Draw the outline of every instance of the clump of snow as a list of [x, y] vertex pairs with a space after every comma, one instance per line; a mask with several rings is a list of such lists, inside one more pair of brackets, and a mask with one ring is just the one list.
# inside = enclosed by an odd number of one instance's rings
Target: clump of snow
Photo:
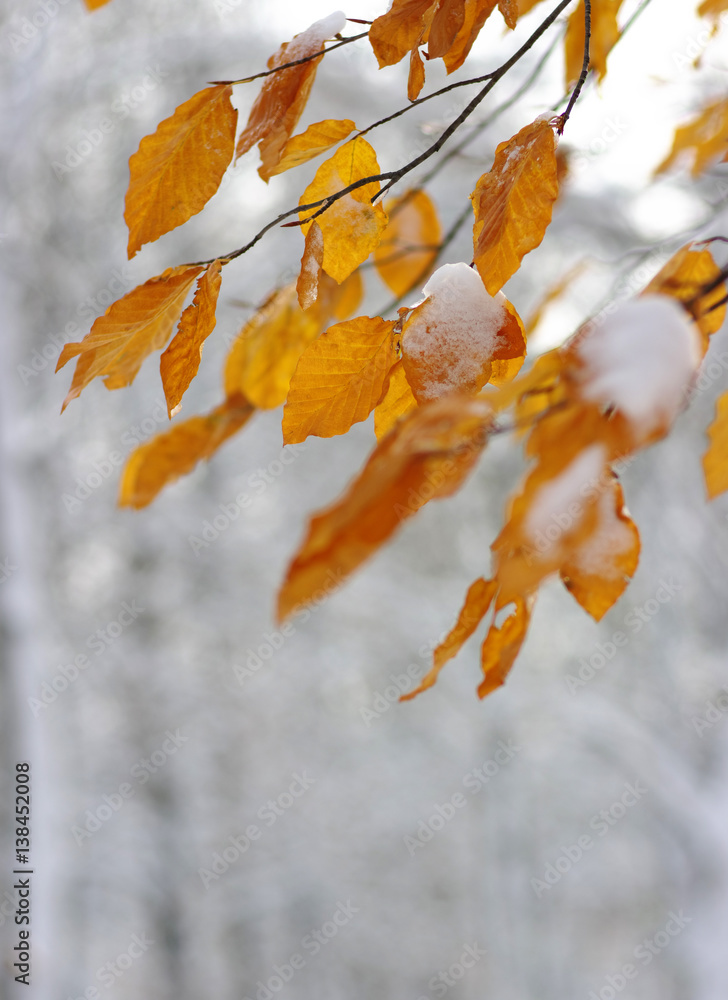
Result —
[[412, 307], [415, 311], [407, 322], [402, 340], [402, 348], [406, 368], [409, 362], [416, 369], [420, 386], [419, 395], [427, 400], [458, 390], [474, 391], [484, 366], [496, 351], [499, 332], [506, 322], [505, 296], [499, 292], [494, 298], [489, 295], [478, 273], [467, 264], [461, 263], [442, 265], [436, 270], [424, 287], [422, 299]]
[[324, 41], [333, 37], [338, 33], [342, 31], [346, 24], [346, 15], [341, 11], [336, 11], [326, 17], [315, 22], [307, 29], [295, 36], [293, 40], [287, 45], [285, 53], [285, 61], [290, 62], [316, 51], [322, 47]]
[[640, 436], [646, 437], [672, 423], [680, 410], [701, 360], [700, 336], [682, 306], [672, 298], [661, 295], [646, 295], [622, 305], [576, 345], [576, 352], [583, 365], [578, 376], [582, 398], [614, 406], [626, 417]]
[[[616, 579], [623, 573], [618, 560], [631, 551], [635, 542], [634, 534], [628, 523], [621, 519], [615, 507], [614, 495], [611, 489], [606, 489], [598, 499], [597, 528], [578, 548], [571, 558], [571, 562], [582, 574], [598, 576], [608, 579]], [[621, 511], [626, 513], [624, 506]]]
[[587, 505], [585, 498], [603, 471], [606, 459], [606, 451], [603, 445], [592, 445], [584, 450], [557, 476], [538, 490], [524, 521], [524, 531], [536, 541], [540, 540], [537, 536], [545, 535], [549, 541], [554, 541], [574, 528], [580, 523]]

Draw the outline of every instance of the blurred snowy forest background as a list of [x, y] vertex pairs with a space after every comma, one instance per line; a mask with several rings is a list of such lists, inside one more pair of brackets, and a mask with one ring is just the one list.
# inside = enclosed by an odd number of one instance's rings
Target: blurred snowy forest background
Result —
[[[371, 422], [333, 440], [312, 439], [281, 463], [280, 412], [261, 414], [212, 460], [139, 513], [115, 508], [119, 469], [108, 466], [167, 424], [156, 360], [149, 360], [132, 388], [109, 394], [98, 380], [60, 416], [71, 369], [52, 374], [62, 341], [81, 338], [108, 302], [170, 265], [231, 250], [298, 197], [316, 164], [261, 182], [254, 152], [237, 164], [206, 211], [127, 262], [123, 203], [130, 155], [158, 122], [208, 82], [257, 72], [280, 43], [333, 9], [320, 1], [116, 0], [91, 16], [70, 0], [33, 33], [27, 29], [42, 0], [6, 0], [0, 18], [5, 115], [0, 155], [3, 351], [0, 396], [0, 637], [3, 996], [27, 995], [13, 981], [11, 784], [15, 759], [31, 760], [33, 779], [33, 996], [45, 1000], [90, 996], [160, 1000], [310, 998], [556, 1000], [623, 995], [640, 1000], [726, 1000], [728, 922], [728, 500], [706, 504], [699, 460], [715, 398], [728, 384], [728, 365], [719, 362], [668, 440], [639, 457], [623, 476], [627, 500], [644, 538], [640, 570], [623, 598], [597, 626], [556, 583], [544, 590], [526, 646], [505, 688], [478, 702], [478, 645], [474, 639], [431, 691], [404, 706], [395, 703], [392, 675], [422, 676], [432, 647], [454, 620], [469, 582], [489, 570], [489, 549], [523, 465], [513, 441], [497, 441], [459, 496], [427, 507], [386, 549], [281, 642], [272, 621], [274, 595], [309, 514], [338, 495], [373, 446]], [[707, 45], [691, 5], [653, 0], [614, 52], [603, 89], [590, 85], [563, 138], [574, 165], [546, 238], [505, 290], [522, 315], [574, 263], [588, 256], [592, 265], [547, 317], [533, 348], [552, 346], [610, 298], [634, 294], [690, 235], [728, 234], [726, 166], [692, 184], [681, 174], [650, 184], [649, 173], [669, 149], [673, 127], [725, 84], [725, 33]], [[225, 271], [218, 322], [182, 412], [204, 412], [219, 402], [221, 364], [233, 335], [274, 285], [291, 280], [303, 248], [299, 232], [279, 229]], [[301, 127], [324, 118], [353, 118], [361, 127], [406, 103], [403, 66], [380, 72], [364, 40], [325, 58]], [[494, 121], [431, 186], [445, 227], [456, 217], [499, 143], [561, 99], [562, 57], [557, 45], [528, 94]], [[411, 158], [468, 102], [464, 89], [417, 109], [372, 138], [383, 169]], [[461, 74], [483, 73], [504, 59], [549, 11], [543, 3], [507, 37], [496, 14]], [[270, 480], [242, 514], [197, 554], [188, 540], [250, 487], [262, 468]], [[549, 47], [549, 35], [495, 90], [475, 119], [482, 122], [524, 82]], [[416, 850], [409, 840], [457, 793], [467, 802]], [[51, 683], [82, 653], [89, 663], [48, 705], [39, 698]], [[391, 299], [372, 271], [363, 313], [374, 314]], [[472, 259], [467, 225], [442, 262]], [[378, 0], [359, 0], [346, 14], [370, 19], [384, 10]], [[253, 823], [262, 834], [241, 853], [229, 848]], [[91, 150], [82, 141], [104, 118], [114, 125]], [[243, 120], [258, 89], [234, 89]], [[303, 961], [280, 990], [278, 976], [296, 953]], [[246, 671], [265, 644], [277, 647], [257, 670]], [[725, 330], [716, 336], [708, 361], [728, 350]], [[430, 64], [427, 87], [442, 85], [441, 67]], [[219, 877], [201, 877], [227, 849]], [[608, 644], [621, 629], [630, 641], [618, 650]], [[620, 807], [626, 784], [643, 791]], [[634, 955], [652, 941], [649, 965]], [[640, 631], [624, 624], [642, 608]], [[629, 962], [637, 978], [618, 978]]]

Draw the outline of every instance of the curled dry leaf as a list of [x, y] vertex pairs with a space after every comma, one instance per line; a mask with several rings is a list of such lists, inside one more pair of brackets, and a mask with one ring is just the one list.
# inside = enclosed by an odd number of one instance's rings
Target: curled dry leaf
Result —
[[482, 401], [460, 396], [439, 400], [418, 409], [398, 423], [393, 430], [376, 448], [362, 471], [341, 499], [312, 519], [305, 539], [290, 567], [279, 595], [278, 616], [281, 621], [327, 587], [338, 587], [349, 574], [377, 551], [402, 523], [431, 499], [449, 496], [458, 490], [475, 464], [485, 445], [490, 424], [490, 410]]
[[[377, 180], [357, 188], [332, 203], [316, 220], [321, 229], [324, 243], [323, 270], [339, 283], [345, 280], [369, 255], [378, 246], [387, 222], [387, 215], [379, 201], [372, 206], [371, 200], [381, 187]], [[313, 180], [300, 199], [300, 205], [313, 204], [345, 189], [354, 182], [380, 174], [374, 150], [365, 139], [358, 137], [348, 142], [320, 166]], [[300, 213], [303, 233], [307, 233], [312, 223], [308, 221], [316, 209]]]
[[191, 471], [201, 460], [210, 458], [226, 440], [236, 433], [248, 420], [255, 409], [243, 396], [228, 399], [209, 414], [190, 418], [153, 438], [140, 446], [130, 455], [122, 475], [120, 488], [119, 505], [141, 508], [149, 504], [165, 486]]
[[155, 133], [142, 139], [138, 151], [129, 159], [130, 181], [125, 204], [125, 217], [129, 230], [128, 255], [130, 260], [143, 244], [151, 242], [186, 222], [190, 217], [200, 212], [217, 190], [233, 155], [237, 120], [237, 112], [229, 101], [233, 90], [229, 85], [219, 85], [202, 90], [176, 109], [173, 115], [159, 124]]
[[388, 375], [396, 360], [393, 337], [394, 321], [385, 321], [379, 317], [359, 317], [333, 326], [307, 348], [301, 356], [292, 379], [283, 415], [283, 438], [285, 444], [302, 442], [310, 435], [328, 437], [346, 433], [354, 423], [365, 420], [386, 392]]
[[197, 374], [201, 359], [203, 344], [216, 325], [215, 313], [221, 281], [221, 261], [217, 260], [199, 277], [193, 302], [187, 307], [181, 316], [177, 333], [160, 358], [160, 372], [169, 414], [177, 407], [190, 384]]
[[63, 405], [63, 409], [97, 376], [103, 376], [108, 389], [116, 389], [131, 384], [145, 358], [151, 353], [164, 347], [181, 313], [184, 300], [194, 280], [204, 268], [200, 266], [184, 265], [170, 269], [139, 286], [109, 307], [104, 315], [98, 318], [83, 341], [65, 344], [58, 361], [57, 371], [73, 358], [79, 356], [70, 389]]
[[475, 264], [489, 293], [493, 296], [518, 269], [524, 256], [540, 244], [551, 220], [552, 206], [558, 195], [558, 186], [554, 131], [547, 121], [539, 119], [521, 130], [511, 139], [497, 146], [493, 168], [480, 178], [471, 197], [475, 216], [473, 235]]

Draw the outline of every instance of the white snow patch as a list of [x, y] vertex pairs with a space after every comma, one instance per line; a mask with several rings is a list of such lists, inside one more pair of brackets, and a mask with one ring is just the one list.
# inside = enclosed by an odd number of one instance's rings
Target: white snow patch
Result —
[[346, 15], [341, 11], [337, 11], [313, 23], [309, 28], [295, 36], [293, 40], [288, 44], [285, 54], [285, 62], [291, 62], [298, 58], [302, 58], [322, 47], [324, 41], [333, 37], [338, 33], [342, 31], [346, 24]]
[[424, 287], [422, 299], [416, 305], [418, 309], [406, 326], [402, 342], [403, 353], [415, 363], [426, 385], [422, 393], [427, 398], [435, 398], [460, 389], [477, 380], [485, 363], [495, 351], [499, 332], [506, 321], [505, 296], [499, 292], [494, 298], [489, 295], [477, 271], [464, 262], [444, 265], [437, 269]]
[[606, 405], [614, 405], [631, 423], [634, 429], [645, 437], [676, 418], [701, 360], [699, 335], [682, 306], [671, 298], [661, 295], [646, 295], [622, 305], [577, 345], [576, 351], [584, 366], [579, 375], [582, 397]]
[[617, 564], [619, 558], [629, 552], [634, 544], [634, 535], [628, 524], [619, 517], [615, 508], [613, 491], [607, 490], [601, 494], [598, 502], [599, 506], [597, 514], [598, 521], [596, 530], [581, 544], [572, 557], [571, 562], [581, 572], [587, 575], [594, 575], [609, 579], [620, 577], [622, 570]]
[[[524, 531], [534, 539], [538, 533], [544, 533], [547, 528], [557, 525], [561, 535], [577, 526], [586, 508], [584, 488], [592, 484], [602, 473], [606, 458], [605, 448], [601, 445], [592, 445], [579, 454], [566, 468], [562, 473], [540, 488], [533, 501], [524, 522]], [[579, 513], [576, 517], [568, 510], [574, 503], [578, 504]]]

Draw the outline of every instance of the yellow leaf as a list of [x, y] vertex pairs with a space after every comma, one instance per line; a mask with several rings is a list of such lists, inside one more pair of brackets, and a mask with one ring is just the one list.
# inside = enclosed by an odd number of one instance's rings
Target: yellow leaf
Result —
[[615, 477], [609, 476], [600, 484], [601, 492], [597, 502], [595, 524], [588, 536], [576, 544], [560, 567], [561, 579], [577, 601], [598, 622], [621, 596], [637, 568], [640, 550], [640, 537], [636, 525], [626, 510], [621, 486]]
[[[246, 125], [239, 138], [236, 153], [238, 158], [258, 143], [262, 162], [259, 172], [265, 181], [272, 175], [304, 109], [314, 82], [322, 55], [267, 76], [252, 108]], [[342, 29], [345, 23], [343, 16], [338, 13], [316, 22], [290, 42], [284, 43], [268, 61], [268, 68], [272, 69], [309, 57], [322, 50], [324, 42]]]
[[441, 238], [441, 228], [435, 207], [428, 195], [422, 190], [412, 190], [386, 204], [389, 222], [374, 253], [374, 260], [379, 276], [398, 297], [403, 296], [424, 282], [436, 257]]
[[471, 197], [475, 216], [474, 235], [475, 264], [489, 293], [493, 296], [520, 266], [523, 256], [540, 244], [551, 220], [552, 206], [558, 195], [558, 186], [554, 134], [548, 122], [539, 119], [524, 128], [511, 139], [498, 145], [492, 170], [481, 176]]
[[409, 700], [435, 684], [442, 667], [459, 652], [463, 645], [474, 632], [490, 608], [497, 589], [496, 581], [480, 578], [470, 586], [455, 626], [434, 651], [433, 666], [423, 679], [418, 688], [402, 696], [401, 701]]
[[417, 407], [417, 402], [408, 383], [403, 364], [401, 360], [395, 364], [390, 373], [388, 387], [382, 400], [374, 412], [374, 427], [377, 440], [384, 438], [391, 430], [399, 419]]
[[132, 452], [123, 471], [120, 488], [119, 505], [141, 508], [149, 504], [163, 487], [190, 472], [199, 461], [210, 458], [219, 447], [245, 424], [255, 410], [242, 396], [227, 400], [207, 415], [193, 417], [156, 436]]
[[707, 350], [710, 336], [718, 331], [722, 325], [726, 314], [726, 305], [716, 305], [726, 298], [726, 285], [723, 281], [709, 293], [701, 295], [701, 290], [719, 278], [720, 271], [710, 251], [693, 249], [694, 244], [690, 243], [676, 252], [651, 281], [642, 294], [663, 294], [673, 297], [682, 303], [695, 320], [703, 338], [703, 350]]
[[728, 490], [728, 393], [724, 393], [717, 401], [715, 419], [708, 429], [709, 446], [703, 458], [703, 467], [709, 500]]
[[485, 22], [495, 8], [497, 0], [466, 0], [464, 21], [450, 49], [444, 56], [444, 62], [448, 75], [462, 66]]
[[[603, 79], [607, 71], [607, 58], [620, 36], [617, 19], [622, 0], [592, 0], [591, 5], [590, 69], [596, 71], [599, 82]], [[565, 85], [567, 90], [571, 88], [579, 78], [583, 66], [585, 31], [585, 13], [584, 0], [580, 0], [579, 4], [569, 18], [565, 40]]]
[[290, 138], [282, 150], [279, 162], [269, 171], [264, 172], [262, 167], [258, 170], [264, 180], [268, 180], [270, 176], [276, 175], [302, 164], [319, 155], [348, 136], [356, 127], [354, 122], [350, 120], [325, 120], [311, 125], [302, 133]]
[[64, 409], [96, 376], [104, 376], [107, 389], [116, 389], [131, 384], [145, 358], [152, 352], [164, 347], [179, 317], [184, 300], [193, 281], [204, 268], [200, 266], [185, 265], [171, 269], [139, 286], [109, 307], [104, 315], [98, 318], [83, 341], [66, 344], [61, 352], [56, 370], [60, 369], [71, 359], [80, 355], [69, 392], [63, 404]]
[[200, 276], [192, 304], [187, 307], [181, 317], [177, 333], [160, 358], [160, 370], [169, 416], [179, 404], [184, 394], [197, 373], [201, 359], [203, 344], [214, 328], [216, 321], [215, 313], [221, 281], [221, 263], [218, 259]]
[[369, 31], [369, 39], [380, 68], [395, 64], [416, 46], [423, 33], [425, 15], [433, 8], [437, 7], [437, 0], [394, 0], [388, 12], [374, 20]]
[[478, 696], [482, 699], [505, 683], [505, 679], [519, 652], [527, 632], [534, 598], [531, 594], [525, 598], [516, 600], [514, 612], [509, 615], [500, 627], [492, 625], [484, 641], [481, 651], [481, 665], [484, 678], [478, 689]]
[[301, 262], [301, 269], [296, 287], [299, 304], [302, 310], [308, 309], [317, 300], [319, 283], [322, 267], [324, 246], [322, 233], [318, 223], [314, 221], [306, 234], [304, 252]]
[[[464, 263], [442, 265], [424, 287], [425, 301], [412, 310], [402, 327], [402, 357], [408, 382], [417, 401], [421, 402], [452, 392], [476, 393], [492, 378], [494, 362], [518, 358], [521, 362], [525, 354], [525, 345], [520, 322], [502, 294], [492, 297], [487, 292], [477, 272]], [[499, 369], [499, 375], [505, 375], [507, 370]]]
[[[336, 201], [316, 218], [324, 237], [323, 270], [339, 283], [349, 276], [369, 255], [377, 247], [387, 223], [387, 216], [380, 203], [371, 204], [371, 199], [379, 191], [380, 183], [376, 181], [359, 187]], [[355, 181], [379, 174], [379, 167], [374, 150], [365, 139], [358, 137], [348, 142], [320, 166], [312, 182], [306, 189], [300, 200], [301, 205], [314, 203], [346, 188]], [[313, 214], [313, 210], [300, 213], [303, 233], [307, 233], [312, 222], [304, 221]]]
[[717, 157], [721, 156], [725, 159], [728, 155], [728, 99], [722, 98], [707, 106], [689, 123], [676, 129], [672, 148], [669, 154], [656, 169], [656, 175], [667, 171], [680, 156], [692, 161], [691, 173], [693, 177], [697, 177], [706, 170]]
[[334, 325], [304, 351], [292, 379], [283, 417], [283, 437], [285, 443], [303, 442], [310, 434], [325, 437], [346, 433], [354, 423], [364, 420], [381, 400], [389, 373], [396, 360], [392, 332], [396, 323], [379, 318], [360, 317]]
[[362, 471], [341, 499], [312, 519], [305, 540], [290, 566], [279, 596], [278, 617], [284, 619], [320, 592], [336, 587], [387, 540], [401, 524], [431, 499], [449, 496], [459, 489], [484, 448], [490, 423], [490, 410], [480, 401], [460, 396], [440, 400], [418, 409], [402, 420], [376, 448]]
[[98, 9], [110, 1], [108, 0], [85, 0], [86, 7], [91, 11]]
[[129, 160], [130, 182], [126, 197], [125, 217], [129, 230], [128, 257], [132, 258], [143, 244], [153, 241], [184, 223], [200, 211], [216, 192], [233, 155], [237, 113], [230, 102], [231, 86], [219, 85], [201, 91], [177, 108], [174, 114], [160, 123], [155, 133], [142, 139], [139, 149]]
[[728, 0], [704, 0], [698, 8], [697, 13], [699, 16], [708, 18], [713, 21], [713, 35], [717, 32], [721, 20], [721, 15], [728, 10]]

